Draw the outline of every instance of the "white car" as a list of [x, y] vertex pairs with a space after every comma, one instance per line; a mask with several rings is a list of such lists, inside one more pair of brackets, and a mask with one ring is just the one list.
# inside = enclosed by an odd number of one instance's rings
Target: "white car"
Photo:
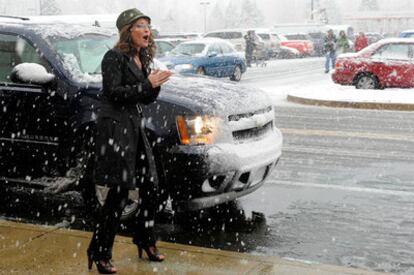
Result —
[[[246, 43], [244, 38], [248, 30], [255, 30], [253, 29], [224, 29], [222, 30], [218, 30], [206, 33], [204, 36], [206, 38], [220, 38], [228, 41], [233, 44], [236, 50], [241, 52], [245, 52], [245, 45]], [[256, 39], [257, 43], [256, 49], [253, 54], [253, 57], [258, 60], [262, 60], [268, 58], [267, 52], [265, 47], [265, 43], [260, 36], [256, 35]]]

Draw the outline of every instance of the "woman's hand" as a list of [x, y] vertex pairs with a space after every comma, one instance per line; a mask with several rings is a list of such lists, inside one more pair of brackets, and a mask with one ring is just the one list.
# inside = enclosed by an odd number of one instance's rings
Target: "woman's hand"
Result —
[[162, 71], [158, 69], [157, 69], [153, 71], [152, 71], [148, 77], [148, 79], [150, 82], [153, 88], [156, 88], [160, 86], [164, 83], [167, 82], [172, 74], [172, 72], [168, 71]]

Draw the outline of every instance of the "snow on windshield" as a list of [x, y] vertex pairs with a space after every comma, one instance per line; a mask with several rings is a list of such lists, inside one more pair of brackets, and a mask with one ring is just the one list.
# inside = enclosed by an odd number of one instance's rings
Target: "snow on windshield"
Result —
[[204, 50], [206, 46], [205, 44], [195, 43], [184, 43], [186, 44], [181, 44], [171, 51], [171, 54], [176, 55], [187, 55], [191, 56], [199, 54], [201, 54]]
[[63, 24], [57, 24], [55, 25], [43, 25], [29, 26], [37, 33], [49, 42], [61, 60], [64, 68], [74, 81], [83, 83], [98, 82], [102, 82], [101, 69], [101, 62], [103, 57], [106, 52], [113, 47], [116, 42], [117, 37], [111, 30], [80, 25], [76, 26], [70, 26]]

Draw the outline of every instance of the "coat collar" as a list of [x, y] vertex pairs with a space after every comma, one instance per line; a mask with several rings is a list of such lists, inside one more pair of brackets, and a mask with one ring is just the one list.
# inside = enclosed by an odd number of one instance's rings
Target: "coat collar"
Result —
[[143, 71], [141, 69], [140, 70], [132, 57], [128, 56], [128, 60], [127, 65], [130, 70], [138, 80], [142, 81], [144, 77]]

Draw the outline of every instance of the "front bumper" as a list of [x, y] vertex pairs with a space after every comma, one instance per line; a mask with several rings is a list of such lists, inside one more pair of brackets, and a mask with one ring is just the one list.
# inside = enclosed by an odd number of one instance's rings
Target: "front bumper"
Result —
[[219, 144], [208, 146], [178, 146], [170, 153], [174, 160], [169, 170], [170, 174], [169, 181], [171, 185], [171, 196], [177, 207], [177, 211], [192, 211], [207, 208], [233, 200], [248, 194], [258, 189], [265, 181], [274, 169], [280, 158], [283, 138], [279, 130], [275, 129], [264, 137], [259, 140], [236, 144]]
[[336, 69], [332, 76], [331, 76], [333, 81], [338, 84], [345, 85], [353, 85], [353, 82], [354, 74], [352, 71], [341, 69]]

